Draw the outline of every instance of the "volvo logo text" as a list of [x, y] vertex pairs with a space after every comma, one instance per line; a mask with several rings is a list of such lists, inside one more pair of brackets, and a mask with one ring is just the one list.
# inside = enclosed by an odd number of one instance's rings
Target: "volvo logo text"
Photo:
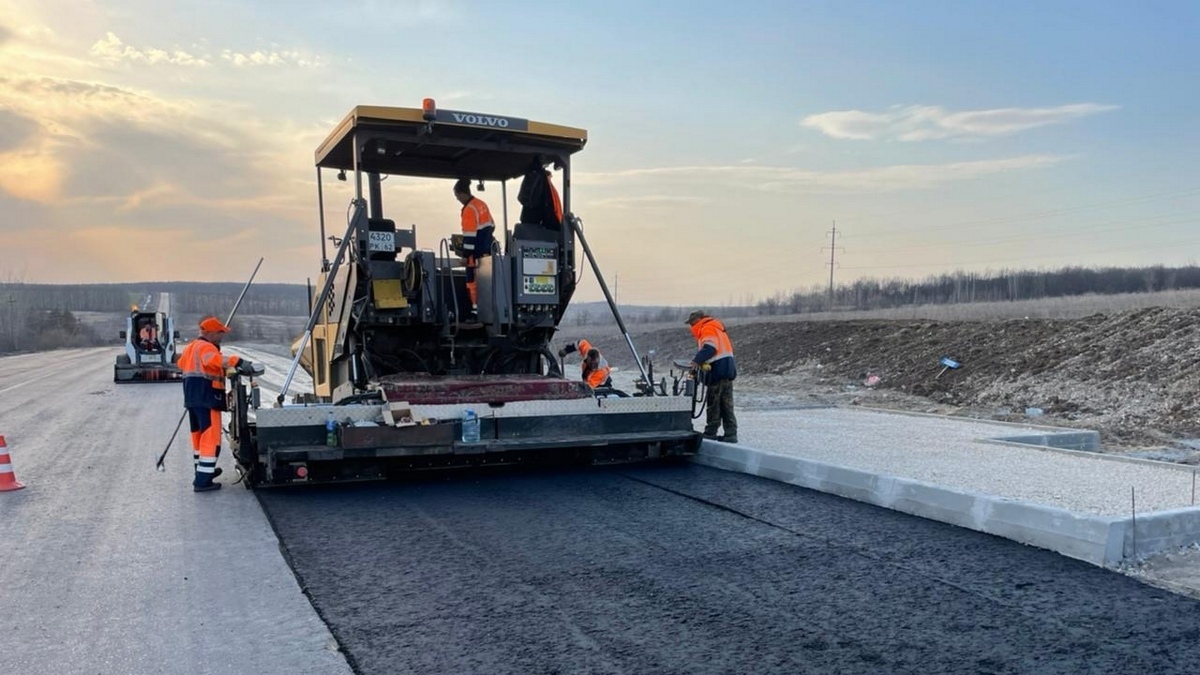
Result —
[[494, 127], [505, 128], [509, 128], [509, 120], [502, 117], [493, 117], [473, 114], [461, 113], [453, 113], [454, 120], [458, 123]]

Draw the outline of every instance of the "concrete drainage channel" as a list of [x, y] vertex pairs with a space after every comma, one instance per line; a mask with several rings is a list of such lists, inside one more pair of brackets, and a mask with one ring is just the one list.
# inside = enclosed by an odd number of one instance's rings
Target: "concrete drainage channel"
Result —
[[[1138, 506], [1137, 487], [1124, 488], [1125, 514], [1096, 512], [1097, 508], [1066, 508], [1049, 500], [1016, 499], [1001, 493], [967, 489], [944, 480], [930, 481], [836, 464], [796, 452], [779, 452], [706, 441], [693, 461], [711, 467], [758, 476], [863, 502], [1011, 539], [1101, 566], [1112, 566], [1126, 560], [1200, 542], [1200, 507], [1190, 505], [1183, 494], [1178, 495], [1182, 508], [1162, 508], [1163, 502]], [[1092, 472], [1110, 472], [1130, 464], [1134, 470], [1160, 472], [1169, 481], [1179, 480], [1179, 490], [1186, 490], [1186, 481], [1196, 479], [1193, 467], [1097, 454], [1100, 439], [1096, 432], [1076, 431], [1057, 432], [1027, 429], [1036, 432], [978, 440], [966, 451], [978, 454], [981, 445], [994, 447], [997, 452], [1014, 454], [1020, 460], [1012, 470], [1038, 472], [1035, 455], [1060, 455], [1068, 460], [1076, 479], [1086, 484]], [[943, 424], [955, 424], [949, 418]]]

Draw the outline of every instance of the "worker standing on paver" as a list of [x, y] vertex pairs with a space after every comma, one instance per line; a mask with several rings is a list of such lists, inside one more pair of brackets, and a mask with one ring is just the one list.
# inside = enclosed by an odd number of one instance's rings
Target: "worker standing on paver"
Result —
[[[701, 310], [693, 310], [686, 321], [697, 341], [699, 351], [693, 357], [690, 366], [696, 374], [698, 381], [707, 387], [706, 398], [707, 415], [704, 437], [730, 443], [737, 443], [737, 422], [734, 409], [733, 382], [737, 374], [732, 344], [722, 323]], [[725, 434], [718, 436], [718, 431], [722, 427]]]
[[454, 195], [462, 205], [461, 216], [461, 225], [463, 237], [463, 250], [466, 257], [466, 284], [472, 305], [478, 305], [476, 274], [479, 258], [491, 256], [494, 237], [494, 222], [487, 204], [477, 197], [472, 196], [469, 179], [459, 179], [454, 186]]
[[216, 466], [220, 451], [222, 419], [221, 414], [226, 408], [224, 380], [231, 370], [248, 375], [252, 373], [250, 362], [237, 356], [224, 357], [220, 351], [221, 340], [231, 329], [210, 315], [199, 322], [199, 337], [188, 344], [180, 355], [178, 363], [183, 375], [184, 405], [188, 412], [195, 469], [193, 491], [201, 492], [219, 489], [221, 485], [213, 481], [223, 471]]
[[561, 230], [564, 220], [563, 204], [559, 193], [552, 180], [552, 172], [545, 167], [551, 160], [542, 156], [532, 164], [523, 179], [518, 194], [518, 200], [522, 205], [519, 221], [524, 224], [536, 224], [553, 231]]
[[567, 345], [559, 351], [559, 357], [564, 358], [568, 354], [578, 351], [583, 358], [581, 365], [581, 377], [588, 385], [594, 389], [611, 386], [611, 368], [605, 358], [584, 338]]
[[547, 185], [553, 207], [553, 211], [557, 221], [560, 225], [563, 221], [563, 209], [560, 195], [552, 181], [552, 175], [550, 171], [546, 169], [545, 173]]

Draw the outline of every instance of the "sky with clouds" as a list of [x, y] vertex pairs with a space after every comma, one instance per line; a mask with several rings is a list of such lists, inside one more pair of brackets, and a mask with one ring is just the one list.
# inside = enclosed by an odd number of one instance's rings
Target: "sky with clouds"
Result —
[[[502, 114], [586, 128], [590, 143], [574, 162], [573, 205], [621, 303], [707, 305], [740, 303], [827, 283], [831, 226], [837, 222], [835, 279], [918, 277], [941, 273], [1087, 265], [1190, 264], [1200, 259], [1200, 42], [1200, 4], [1186, 1], [818, 2], [608, 0], [602, 3], [429, 0], [265, 1], [0, 0], [0, 277], [34, 282], [241, 281], [263, 255], [262, 280], [300, 283], [316, 274], [319, 254], [313, 149], [355, 104], [415, 107], [428, 95], [445, 108]], [[416, 224], [424, 248], [457, 229], [458, 206], [445, 182], [394, 179], [384, 184], [389, 217]], [[350, 192], [337, 182], [326, 190], [327, 219], [343, 223]], [[600, 299], [590, 277], [577, 298]], [[481, 194], [500, 215], [499, 189]]]

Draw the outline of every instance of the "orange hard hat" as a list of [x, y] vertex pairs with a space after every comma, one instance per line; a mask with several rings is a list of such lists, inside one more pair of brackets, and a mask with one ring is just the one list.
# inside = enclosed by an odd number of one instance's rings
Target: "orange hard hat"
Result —
[[199, 326], [200, 330], [204, 332], [227, 333], [231, 331], [229, 327], [225, 325], [216, 318], [211, 316], [201, 319]]

